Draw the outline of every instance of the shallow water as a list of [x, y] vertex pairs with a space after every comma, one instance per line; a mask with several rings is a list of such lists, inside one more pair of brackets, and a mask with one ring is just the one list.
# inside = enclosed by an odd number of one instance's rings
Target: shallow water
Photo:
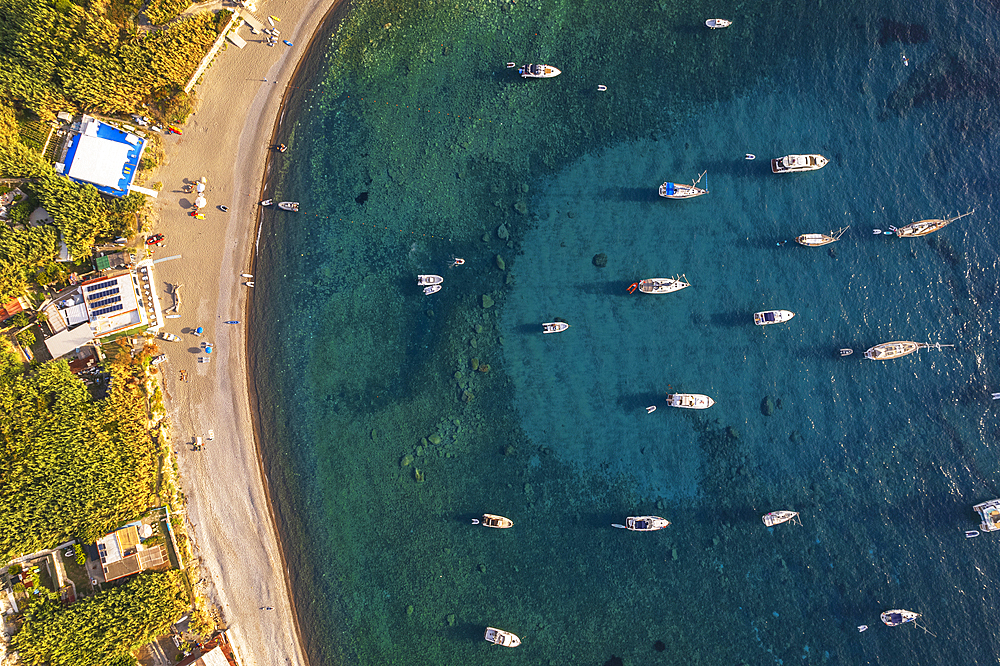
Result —
[[[993, 663], [998, 649], [987, 627], [999, 608], [988, 576], [998, 564], [990, 533], [967, 541], [962, 532], [978, 525], [971, 505], [999, 495], [992, 441], [998, 247], [992, 226], [996, 59], [992, 7], [878, 3], [853, 11], [788, 2], [741, 3], [731, 29], [710, 32], [699, 23], [716, 12], [688, 6], [544, 2], [539, 5], [361, 5], [330, 44], [328, 68], [282, 130], [291, 150], [275, 167], [274, 195], [301, 200], [303, 214], [264, 213], [252, 345], [264, 448], [305, 639], [313, 663], [595, 663], [867, 663]], [[871, 230], [974, 209], [975, 213], [922, 240], [872, 234]], [[888, 362], [864, 360], [865, 348], [896, 338], [957, 345]], [[502, 64], [529, 52], [565, 70], [557, 80], [520, 82]], [[809, 174], [771, 175], [768, 159], [792, 152], [822, 152], [832, 163]], [[655, 195], [662, 180], [689, 181], [706, 169], [710, 195], [669, 202]], [[685, 273], [693, 287], [670, 295], [628, 294], [634, 280]], [[610, 528], [628, 515], [661, 514], [674, 523], [664, 532], [638, 535]], [[662, 397], [673, 390], [710, 394], [717, 404], [703, 413], [668, 409]], [[494, 657], [480, 637], [487, 624], [517, 632], [524, 645]], [[882, 626], [878, 613], [893, 607], [919, 611], [926, 629]], [[841, 242], [822, 248], [800, 248], [792, 238], [850, 225]], [[803, 526], [764, 527], [759, 516], [777, 508], [801, 511]], [[751, 313], [775, 307], [797, 312], [788, 324], [755, 328]], [[515, 528], [497, 532], [468, 524], [483, 511], [510, 516]], [[442, 292], [425, 298], [414, 283], [419, 272], [445, 276]], [[538, 324], [560, 317], [573, 325], [566, 333], [542, 336]]]

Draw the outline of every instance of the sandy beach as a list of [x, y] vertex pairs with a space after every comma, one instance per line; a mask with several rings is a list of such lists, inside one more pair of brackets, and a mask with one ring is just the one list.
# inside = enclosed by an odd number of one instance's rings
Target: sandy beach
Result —
[[[264, 0], [255, 15], [266, 23], [269, 14], [280, 18], [281, 39], [295, 44], [269, 47], [245, 25], [239, 32], [249, 42], [242, 51], [230, 44], [217, 58], [194, 90], [200, 101], [180, 136], [165, 137], [166, 163], [150, 180], [164, 182], [157, 204], [161, 220], [155, 231], [166, 235], [166, 246], [155, 250], [158, 295], [166, 310], [171, 304], [170, 286], [180, 284], [180, 317], [167, 319], [164, 330], [182, 336], [180, 343], [160, 342], [170, 361], [163, 367], [173, 436], [196, 554], [201, 562], [209, 595], [219, 607], [241, 665], [305, 664], [274, 524], [269, 506], [253, 431], [247, 386], [245, 325], [223, 322], [244, 319], [249, 291], [239, 276], [252, 266], [257, 202], [272, 134], [284, 92], [321, 21], [339, 0]], [[207, 177], [205, 221], [188, 215], [194, 196], [183, 191], [184, 184]], [[209, 358], [200, 347], [202, 341], [214, 344], [214, 352]], [[192, 450], [196, 436], [205, 437], [204, 451]], [[204, 337], [196, 337], [192, 330], [204, 326]], [[214, 430], [215, 440], [208, 441], [209, 430]], [[187, 381], [180, 381], [181, 370], [186, 372]]]

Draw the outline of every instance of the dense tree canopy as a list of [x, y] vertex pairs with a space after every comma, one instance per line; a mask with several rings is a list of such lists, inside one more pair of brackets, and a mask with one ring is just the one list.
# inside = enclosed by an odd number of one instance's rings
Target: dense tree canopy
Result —
[[127, 583], [65, 607], [61, 606], [57, 593], [34, 596], [25, 612], [25, 623], [12, 640], [13, 647], [20, 652], [22, 662], [32, 665], [49, 662], [54, 666], [87, 666], [116, 663], [134, 649], [162, 634], [185, 613], [187, 601], [180, 583], [181, 573], [177, 570], [161, 573], [148, 572], [136, 576]]
[[6, 561], [17, 555], [53, 546], [73, 536], [90, 542], [144, 511], [152, 501], [156, 470], [156, 449], [146, 429], [145, 401], [137, 374], [141, 371], [127, 350], [111, 365], [112, 387], [106, 399], [94, 400], [81, 380], [72, 375], [65, 361], [53, 361], [25, 374], [8, 348], [0, 352], [0, 561]]

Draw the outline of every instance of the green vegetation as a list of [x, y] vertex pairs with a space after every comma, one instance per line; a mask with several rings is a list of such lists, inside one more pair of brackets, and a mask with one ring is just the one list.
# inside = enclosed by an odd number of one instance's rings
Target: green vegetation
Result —
[[164, 25], [174, 18], [189, 5], [191, 4], [191, 0], [150, 0], [147, 7], [144, 12], [151, 23], [158, 25]]
[[[142, 103], [154, 99], [169, 100], [179, 92], [217, 36], [223, 12], [218, 16], [209, 12], [174, 22], [163, 30], [145, 30], [135, 24], [139, 3], [92, 1], [85, 8], [68, 1], [0, 0], [0, 77], [0, 89], [5, 97], [45, 119], [51, 118], [56, 110], [73, 108], [111, 114], [137, 111]], [[156, 22], [169, 14], [179, 2], [175, 0], [155, 0], [150, 3], [151, 20]]]
[[34, 597], [25, 612], [25, 621], [19, 633], [13, 637], [12, 644], [20, 653], [23, 663], [34, 665], [49, 662], [54, 666], [87, 666], [110, 663], [129, 663], [130, 652], [168, 630], [169, 626], [180, 618], [187, 608], [187, 599], [181, 583], [181, 574], [177, 570], [160, 573], [148, 572], [137, 576], [127, 583], [65, 607], [59, 604], [59, 594], [49, 593]]
[[0, 353], [0, 478], [4, 479], [4, 491], [0, 496], [0, 560], [46, 548], [76, 535], [89, 542], [143, 512], [151, 503], [155, 481], [157, 449], [147, 432], [141, 363], [134, 361], [129, 350], [122, 345], [116, 357], [108, 362], [113, 381], [107, 398], [95, 401], [81, 380], [72, 375], [65, 361], [50, 362], [26, 374], [8, 347]]

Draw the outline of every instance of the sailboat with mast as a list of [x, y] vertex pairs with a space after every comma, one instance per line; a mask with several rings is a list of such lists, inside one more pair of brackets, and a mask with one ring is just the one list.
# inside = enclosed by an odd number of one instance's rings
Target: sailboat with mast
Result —
[[838, 241], [841, 237], [849, 228], [849, 227], [843, 227], [835, 231], [831, 231], [829, 235], [825, 234], [803, 234], [794, 239], [801, 245], [811, 247], [816, 247], [821, 246]]
[[659, 196], [670, 199], [683, 199], [697, 197], [708, 193], [707, 184], [705, 189], [697, 187], [701, 180], [708, 173], [705, 170], [700, 176], [689, 185], [681, 183], [665, 182], [659, 187]]
[[899, 237], [920, 237], [934, 232], [963, 217], [970, 215], [975, 212], [975, 208], [967, 213], [950, 218], [938, 219], [926, 219], [895, 229], [895, 234]]
[[940, 343], [933, 344], [927, 343], [920, 343], [912, 341], [893, 341], [879, 344], [868, 349], [864, 354], [865, 358], [872, 360], [890, 360], [911, 354], [921, 349], [928, 349], [932, 348], [940, 350], [946, 347], [953, 347], [956, 345], [943, 345]]

